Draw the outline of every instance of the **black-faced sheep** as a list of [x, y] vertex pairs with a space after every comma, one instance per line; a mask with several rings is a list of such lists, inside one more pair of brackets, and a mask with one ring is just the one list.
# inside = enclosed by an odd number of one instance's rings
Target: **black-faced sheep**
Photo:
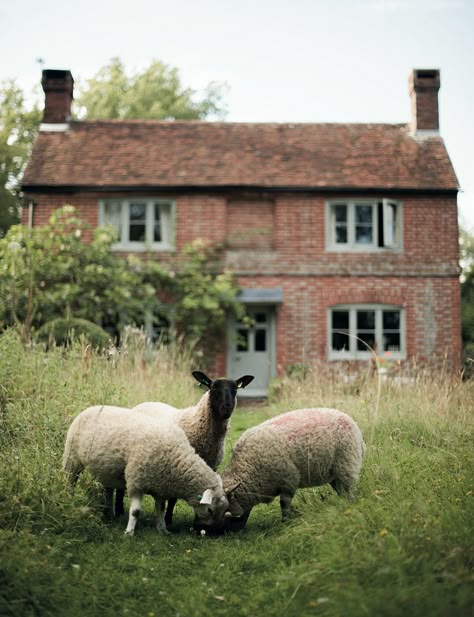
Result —
[[[196, 405], [183, 409], [177, 409], [165, 403], [157, 402], [146, 402], [138, 405], [132, 409], [151, 418], [167, 417], [173, 420], [186, 434], [191, 445], [197, 454], [215, 471], [224, 457], [224, 442], [229, 426], [229, 420], [236, 406], [237, 393], [240, 388], [244, 388], [255, 378], [247, 374], [235, 380], [221, 378], [213, 380], [200, 371], [195, 371], [191, 374], [200, 384], [208, 388]], [[177, 499], [175, 495], [168, 503], [165, 519], [168, 526], [172, 524], [172, 514]], [[123, 511], [123, 491], [117, 491], [115, 512], [119, 516]]]

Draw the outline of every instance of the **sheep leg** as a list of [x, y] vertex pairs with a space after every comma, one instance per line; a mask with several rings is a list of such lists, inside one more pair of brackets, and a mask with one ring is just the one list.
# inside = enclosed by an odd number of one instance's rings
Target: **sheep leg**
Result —
[[352, 487], [349, 483], [345, 482], [338, 478], [337, 478], [329, 483], [339, 496], [344, 497], [352, 501], [356, 500]]
[[280, 493], [280, 504], [282, 516], [282, 521], [285, 522], [290, 518], [291, 514], [291, 502], [294, 495], [287, 493]]
[[124, 514], [125, 510], [124, 509], [124, 496], [125, 492], [124, 489], [117, 489], [116, 491], [115, 504], [115, 516], [118, 517]]
[[141, 511], [142, 499], [143, 495], [140, 494], [136, 495], [130, 496], [130, 503], [128, 524], [124, 534], [128, 535], [133, 536], [137, 521], [140, 515]]
[[157, 531], [162, 534], [170, 534], [166, 527], [165, 510], [165, 504], [166, 504], [165, 500], [158, 497], [154, 495], [155, 503], [156, 525]]
[[106, 519], [110, 521], [114, 518], [113, 509], [113, 488], [107, 488], [106, 486], [105, 491], [105, 515]]
[[171, 526], [174, 508], [176, 504], [177, 500], [176, 498], [169, 498], [168, 501], [165, 517], [165, 522], [167, 526]]

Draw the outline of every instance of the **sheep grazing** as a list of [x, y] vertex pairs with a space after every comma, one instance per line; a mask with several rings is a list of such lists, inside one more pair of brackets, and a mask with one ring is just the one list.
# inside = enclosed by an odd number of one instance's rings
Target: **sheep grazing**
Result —
[[[229, 424], [229, 419], [235, 408], [238, 389], [246, 387], [255, 377], [249, 375], [245, 375], [235, 380], [221, 378], [212, 380], [201, 371], [195, 371], [191, 374], [200, 384], [209, 388], [196, 405], [183, 409], [177, 409], [165, 403], [157, 402], [146, 402], [138, 405], [132, 409], [153, 418], [166, 417], [173, 420], [186, 434], [191, 445], [197, 453], [212, 469], [216, 470], [224, 455], [224, 443]], [[171, 525], [173, 510], [176, 503], [176, 495], [168, 503], [165, 519], [167, 525]], [[117, 491], [115, 512], [118, 515], [124, 512], [123, 499], [124, 491]]]
[[106, 505], [110, 515], [112, 508], [113, 490], [127, 488], [130, 503], [129, 516], [126, 534], [133, 535], [140, 512], [144, 493], [154, 496], [157, 519], [156, 526], [159, 532], [168, 534], [164, 517], [165, 501], [171, 497], [184, 498], [195, 510], [195, 522], [209, 523], [212, 516], [222, 515], [228, 506], [220, 476], [207, 465], [195, 452], [182, 429], [173, 422], [148, 418], [129, 409], [110, 406], [93, 406], [81, 412], [72, 423], [67, 434], [62, 466], [73, 485], [85, 467], [99, 480], [106, 490]]
[[[354, 420], [344, 413], [335, 409], [317, 408], [291, 411], [272, 418], [246, 431], [235, 444], [230, 461], [223, 473], [223, 481], [230, 507], [227, 513], [217, 515], [208, 530], [216, 532], [243, 529], [252, 509], [257, 503], [269, 503], [279, 494], [283, 521], [288, 517], [291, 501], [298, 488], [318, 486], [328, 483], [341, 495], [352, 499], [354, 486], [359, 477], [365, 451], [365, 446], [361, 432]], [[197, 522], [196, 529], [203, 528]]]

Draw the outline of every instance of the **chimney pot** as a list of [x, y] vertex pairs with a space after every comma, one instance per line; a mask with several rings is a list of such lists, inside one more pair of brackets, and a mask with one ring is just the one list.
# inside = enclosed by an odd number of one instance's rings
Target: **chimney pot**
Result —
[[71, 116], [71, 105], [73, 97], [73, 89], [74, 81], [70, 70], [54, 70], [48, 69], [42, 71], [42, 86], [45, 93], [45, 105], [43, 117], [43, 123], [50, 124], [55, 124], [68, 123]]
[[409, 92], [411, 99], [412, 114], [411, 129], [413, 134], [424, 132], [439, 132], [438, 91], [440, 87], [440, 73], [439, 69], [414, 69], [410, 75], [409, 80]]

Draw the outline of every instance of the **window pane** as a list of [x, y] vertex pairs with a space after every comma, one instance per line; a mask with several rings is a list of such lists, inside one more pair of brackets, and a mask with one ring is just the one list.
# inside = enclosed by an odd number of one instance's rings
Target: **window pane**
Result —
[[349, 311], [334, 310], [332, 313], [332, 329], [349, 329]]
[[356, 243], [361, 244], [371, 244], [373, 235], [372, 232], [372, 227], [363, 226], [357, 225], [356, 227], [356, 231], [355, 235]]
[[145, 221], [146, 209], [145, 204], [141, 203], [130, 203], [129, 215], [130, 221]]
[[384, 245], [388, 247], [392, 247], [396, 244], [397, 240], [396, 235], [397, 225], [397, 221], [396, 217], [397, 213], [397, 208], [396, 204], [392, 203], [386, 203], [384, 206]]
[[383, 330], [390, 329], [394, 329], [398, 330], [400, 327], [400, 311], [383, 311]]
[[156, 242], [161, 242], [162, 239], [161, 234], [161, 226], [160, 222], [156, 223], [155, 221], [154, 228], [153, 241]]
[[400, 333], [394, 332], [389, 332], [391, 333], [384, 332], [383, 338], [383, 342], [384, 350], [382, 351], [400, 351], [401, 347], [400, 346]]
[[129, 227], [129, 240], [132, 242], [145, 242], [145, 224], [131, 224]]
[[357, 329], [375, 329], [375, 311], [368, 311], [359, 310], [357, 313]]
[[248, 351], [249, 346], [248, 342], [249, 334], [248, 330], [244, 329], [238, 329], [237, 332], [237, 351], [244, 352]]
[[358, 332], [357, 337], [357, 351], [370, 351], [367, 346], [368, 345], [371, 349], [375, 349], [375, 336], [373, 332]]
[[161, 242], [162, 240], [161, 212], [160, 204], [156, 203], [154, 205], [154, 216], [153, 239], [154, 242]]
[[263, 352], [266, 351], [266, 330], [262, 329], [257, 329], [255, 332], [255, 351]]
[[355, 240], [357, 244], [371, 244], [373, 240], [373, 228], [372, 224], [373, 210], [371, 205], [355, 205], [355, 219], [356, 223], [355, 230]]
[[375, 349], [375, 311], [371, 310], [357, 310], [357, 341], [356, 346], [358, 351], [369, 351], [367, 344], [371, 349]]
[[345, 205], [335, 205], [334, 208], [335, 215], [335, 219], [337, 223], [346, 223], [347, 221], [347, 206]]
[[129, 207], [129, 241], [134, 242], [145, 242], [146, 224], [146, 205], [143, 203], [131, 203]]
[[356, 205], [355, 208], [356, 219], [356, 223], [372, 224], [372, 205]]
[[347, 234], [347, 229], [346, 227], [336, 226], [336, 243], [347, 243], [348, 239]]
[[117, 237], [118, 241], [122, 241], [122, 225], [121, 221], [122, 209], [122, 204], [119, 202], [111, 202], [104, 205], [104, 223], [111, 226], [115, 229], [117, 233]]
[[267, 317], [266, 313], [256, 313], [255, 316], [255, 322], [260, 323], [265, 323], [267, 319]]
[[332, 337], [332, 350], [336, 351], [349, 350], [349, 335], [345, 333], [333, 332]]

